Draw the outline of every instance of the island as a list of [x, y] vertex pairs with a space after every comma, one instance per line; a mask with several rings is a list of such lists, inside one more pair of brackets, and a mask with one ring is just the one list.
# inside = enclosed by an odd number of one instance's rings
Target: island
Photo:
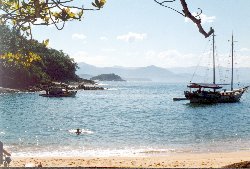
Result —
[[96, 76], [93, 77], [89, 80], [107, 81], [126, 81], [120, 77], [120, 76], [113, 73], [110, 74], [103, 74]]

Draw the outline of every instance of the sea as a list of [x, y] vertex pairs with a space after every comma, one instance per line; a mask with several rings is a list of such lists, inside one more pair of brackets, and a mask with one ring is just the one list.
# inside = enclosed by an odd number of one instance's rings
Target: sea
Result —
[[[191, 104], [187, 101], [173, 101], [173, 97], [184, 97], [183, 93], [187, 88], [185, 83], [179, 83], [175, 84], [156, 82], [103, 82], [102, 86], [107, 90], [86, 91], [82, 90], [78, 91], [76, 97], [68, 98], [48, 98], [39, 96], [39, 93], [26, 93], [0, 94], [0, 139], [4, 144], [4, 148], [11, 152], [13, 157], [46, 157], [50, 156], [59, 157], [99, 157], [122, 156], [130, 157], [135, 156], [169, 155], [179, 153], [198, 153], [223, 152], [250, 151], [250, 93], [245, 93], [239, 103], [231, 103], [204, 105]], [[81, 129], [82, 133], [80, 135], [74, 134], [77, 128]]]

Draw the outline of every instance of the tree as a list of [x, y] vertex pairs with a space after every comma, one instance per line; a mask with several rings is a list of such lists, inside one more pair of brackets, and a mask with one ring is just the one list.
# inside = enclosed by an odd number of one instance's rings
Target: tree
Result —
[[205, 36], [205, 38], [209, 37], [212, 33], [213, 35], [214, 29], [212, 28], [210, 28], [210, 31], [206, 32], [202, 26], [201, 24], [201, 20], [200, 15], [202, 14], [202, 10], [199, 8], [197, 8], [201, 11], [196, 16], [192, 15], [188, 8], [188, 6], [185, 0], [180, 0], [180, 2], [182, 6], [183, 10], [181, 12], [174, 9], [166, 5], [167, 3], [171, 3], [177, 1], [175, 0], [166, 0], [162, 1], [164, 0], [159, 1], [157, 0], [153, 0], [157, 3], [162, 6], [170, 9], [173, 10], [181, 15], [185, 17], [187, 17], [196, 24], [199, 30], [199, 32]]
[[[17, 36], [10, 38], [13, 42], [8, 50], [0, 50], [0, 58], [6, 62], [13, 62], [13, 64], [23, 64], [23, 66], [29, 67], [33, 61], [39, 60], [39, 55], [30, 51], [29, 46], [32, 46], [32, 30], [31, 32], [32, 25], [54, 25], [59, 30], [64, 29], [65, 22], [70, 21], [77, 20], [81, 20], [83, 16], [83, 12], [86, 11], [100, 10], [106, 2], [106, 0], [95, 0], [92, 4], [93, 8], [85, 8], [84, 6], [80, 7], [75, 5], [76, 0], [0, 0], [0, 26], [5, 25], [11, 26], [13, 31], [15, 31]], [[31, 41], [27, 43], [27, 39], [24, 37], [30, 37]], [[48, 40], [45, 40], [43, 44], [48, 45]], [[9, 29], [2, 27], [1, 29], [4, 33], [3, 29]]]
[[[30, 49], [33, 43], [31, 40], [27, 40], [23, 37], [14, 29], [10, 30], [7, 26], [0, 25], [0, 81], [0, 85], [6, 87], [11, 87], [15, 88], [17, 86], [22, 87], [37, 83], [40, 79], [40, 76], [42, 79], [43, 74], [39, 67], [35, 67], [34, 63], [39, 61], [42, 59], [35, 52]], [[31, 73], [36, 72], [38, 73]]]
[[107, 0], [95, 0], [95, 2], [92, 2], [93, 8], [85, 8], [84, 6], [80, 7], [75, 5], [76, 0], [0, 0], [0, 24], [8, 24], [12, 25], [17, 29], [23, 32], [25, 36], [31, 36], [32, 39], [31, 26], [34, 25], [49, 25], [54, 24], [58, 30], [63, 29], [66, 21], [81, 20], [83, 16], [83, 12], [89, 10], [99, 10], [103, 7]]
[[[38, 41], [24, 38], [18, 31], [14, 29], [10, 29], [6, 26], [0, 25], [0, 86], [11, 88], [25, 88], [29, 86], [39, 85], [40, 83], [52, 81], [58, 81], [65, 82], [72, 81], [76, 81], [80, 78], [75, 74], [77, 68], [77, 64], [66, 54], [61, 51], [58, 51], [54, 49], [47, 48], [43, 43], [39, 43]], [[27, 51], [29, 52], [27, 56]]]

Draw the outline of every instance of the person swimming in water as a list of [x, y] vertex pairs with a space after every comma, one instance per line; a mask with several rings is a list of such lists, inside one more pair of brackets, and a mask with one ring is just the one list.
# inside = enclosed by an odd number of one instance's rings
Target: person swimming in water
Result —
[[78, 127], [78, 130], [77, 128], [75, 133], [78, 135], [82, 134], [81, 133], [81, 131]]

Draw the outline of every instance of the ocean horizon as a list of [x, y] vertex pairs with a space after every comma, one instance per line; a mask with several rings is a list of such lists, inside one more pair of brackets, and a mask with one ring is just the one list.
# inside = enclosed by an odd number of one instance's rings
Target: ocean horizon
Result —
[[[246, 92], [239, 103], [231, 103], [207, 105], [194, 105], [186, 101], [173, 102], [173, 97], [183, 97], [184, 90], [187, 90], [185, 83], [177, 84], [173, 83], [147, 82], [102, 82], [102, 86], [109, 89], [102, 91], [89, 91], [79, 90], [75, 98], [47, 98], [39, 96], [39, 93], [26, 93], [0, 94], [0, 139], [4, 144], [5, 148], [9, 150], [13, 156], [21, 157], [30, 156], [42, 157], [55, 156], [63, 156], [67, 157], [78, 156], [85, 157], [128, 156], [169, 155], [172, 153], [196, 153], [250, 151], [250, 123], [249, 119], [250, 115], [250, 94]], [[83, 129], [80, 135], [74, 134], [77, 128]]]

